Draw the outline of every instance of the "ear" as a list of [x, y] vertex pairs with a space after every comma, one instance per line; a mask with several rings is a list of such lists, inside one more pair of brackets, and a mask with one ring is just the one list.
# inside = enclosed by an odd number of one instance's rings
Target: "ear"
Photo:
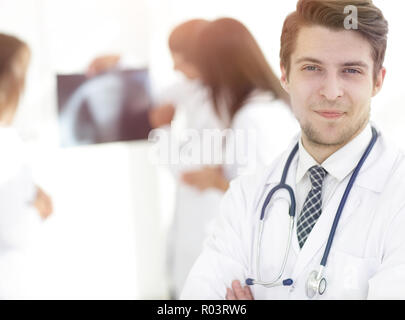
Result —
[[374, 97], [381, 89], [382, 88], [386, 73], [386, 70], [383, 66], [378, 73], [375, 81], [373, 90], [372, 97]]
[[284, 65], [280, 64], [281, 74], [281, 76], [280, 81], [281, 85], [286, 92], [289, 93], [289, 89], [288, 76], [286, 72], [286, 67], [285, 69]]

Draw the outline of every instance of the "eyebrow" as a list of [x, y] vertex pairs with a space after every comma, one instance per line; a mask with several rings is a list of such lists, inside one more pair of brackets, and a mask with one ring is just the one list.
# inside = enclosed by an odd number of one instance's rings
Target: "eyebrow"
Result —
[[[364, 67], [362, 68], [368, 69], [368, 65], [365, 63], [361, 61], [350, 61], [342, 64], [342, 66], [346, 67], [355, 66]], [[319, 60], [314, 58], [308, 57], [304, 57], [299, 59], [294, 63], [297, 64], [304, 62], [310, 62], [318, 64], [323, 64], [322, 61]]]
[[294, 63], [297, 64], [304, 62], [311, 62], [319, 64], [321, 64], [323, 63], [319, 60], [309, 57], [304, 57], [299, 59]]
[[361, 61], [355, 61], [351, 62], [347, 62], [342, 65], [346, 67], [354, 66], [358, 66], [362, 67], [366, 69], [368, 69], [368, 65], [365, 63]]

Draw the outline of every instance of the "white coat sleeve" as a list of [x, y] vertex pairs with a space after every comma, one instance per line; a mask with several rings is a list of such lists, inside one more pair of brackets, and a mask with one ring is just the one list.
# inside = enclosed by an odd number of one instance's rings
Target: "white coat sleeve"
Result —
[[385, 238], [383, 244], [383, 251], [382, 260], [378, 270], [369, 281], [368, 299], [405, 299], [405, 236], [404, 232], [405, 228], [405, 207], [402, 208], [395, 216], [390, 223], [389, 227], [385, 232]]
[[12, 128], [0, 128], [0, 149], [2, 153], [0, 171], [0, 255], [6, 250], [17, 249], [21, 249], [25, 248], [29, 241], [32, 227], [38, 223], [40, 219], [38, 214], [33, 204], [37, 195], [37, 188], [34, 183], [30, 167], [27, 160], [29, 156], [17, 132]]
[[183, 299], [224, 299], [226, 294], [226, 288], [230, 288], [232, 280], [240, 280], [243, 285], [247, 275], [248, 269], [247, 247], [250, 243], [248, 234], [250, 229], [246, 222], [246, 200], [241, 187], [240, 178], [232, 182], [221, 203], [221, 212], [215, 222], [214, 230], [210, 237], [206, 240], [203, 251], [195, 263], [189, 275], [180, 298]]
[[0, 184], [0, 255], [4, 250], [13, 249], [24, 249], [28, 244], [33, 228], [40, 220], [36, 210], [33, 205], [36, 195], [37, 189], [32, 179], [29, 168], [23, 167], [11, 180]]

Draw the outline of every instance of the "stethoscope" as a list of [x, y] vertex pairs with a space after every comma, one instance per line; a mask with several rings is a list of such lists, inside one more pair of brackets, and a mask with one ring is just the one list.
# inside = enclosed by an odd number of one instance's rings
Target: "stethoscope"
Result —
[[[296, 203], [293, 190], [286, 182], [288, 171], [295, 154], [297, 153], [299, 144], [297, 143], [291, 152], [286, 162], [280, 183], [270, 190], [264, 202], [261, 212], [258, 231], [256, 258], [256, 264], [258, 272], [258, 281], [251, 278], [246, 279], [246, 285], [252, 285], [257, 284], [269, 288], [279, 286], [291, 286], [295, 282], [290, 278], [280, 280], [284, 272], [288, 258], [292, 239], [296, 207]], [[263, 281], [260, 274], [260, 250], [266, 209], [272, 198], [275, 193], [283, 189], [288, 191], [290, 198], [289, 217], [290, 215], [288, 241], [282, 264], [280, 271], [275, 279], [271, 281]], [[327, 286], [327, 282], [323, 274], [341, 214], [345, 205], [349, 194], [354, 184], [356, 178], [361, 168], [371, 151], [377, 139], [378, 135], [376, 129], [372, 126], [372, 138], [356, 167], [350, 179], [342, 197], [333, 222], [324, 253], [318, 271], [315, 270], [311, 272], [307, 280], [306, 287], [306, 293], [309, 298], [313, 298], [316, 294], [322, 295], [325, 291]]]

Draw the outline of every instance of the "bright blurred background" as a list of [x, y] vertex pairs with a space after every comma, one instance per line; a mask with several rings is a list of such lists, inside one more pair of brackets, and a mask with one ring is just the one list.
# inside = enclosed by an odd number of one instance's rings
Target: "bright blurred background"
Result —
[[[173, 209], [174, 184], [168, 172], [150, 163], [148, 153], [151, 146], [145, 141], [108, 144], [61, 149], [58, 145], [56, 90], [56, 73], [84, 72], [94, 57], [110, 53], [118, 53], [131, 58], [132, 65], [150, 68], [153, 88], [157, 93], [176, 79], [167, 45], [168, 35], [175, 25], [191, 18], [233, 17], [243, 22], [257, 39], [273, 68], [278, 72], [279, 38], [284, 17], [295, 8], [296, 0], [232, 0], [41, 0], [0, 0], [0, 32], [16, 35], [28, 43], [33, 53], [24, 96], [17, 117], [16, 124], [29, 148], [36, 181], [53, 197], [55, 214], [42, 224], [33, 222], [33, 234], [27, 251], [17, 259], [10, 282], [10, 295], [17, 298], [52, 299], [163, 299], [168, 297], [164, 263], [165, 238]], [[382, 10], [390, 25], [388, 48], [385, 65], [388, 70], [384, 89], [373, 101], [372, 116], [376, 123], [393, 140], [405, 148], [405, 109], [403, 105], [405, 93], [402, 89], [405, 67], [403, 59], [405, 48], [402, 32], [405, 28], [403, 16], [405, 4], [399, 1], [373, 0]]]

